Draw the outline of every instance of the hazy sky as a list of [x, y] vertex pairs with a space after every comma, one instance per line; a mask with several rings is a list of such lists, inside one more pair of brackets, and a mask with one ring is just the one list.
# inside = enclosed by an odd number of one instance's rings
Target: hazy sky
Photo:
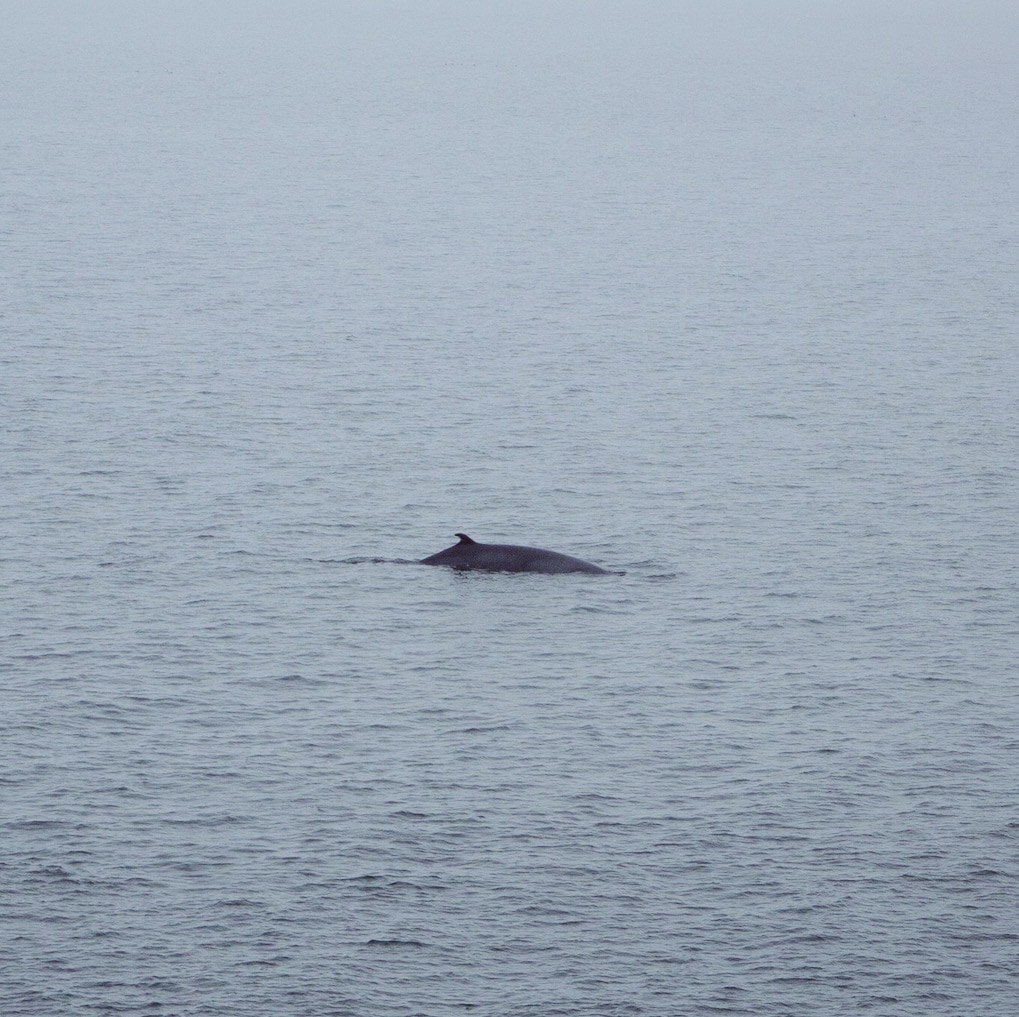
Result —
[[340, 57], [346, 49], [368, 47], [382, 58], [427, 49], [450, 58], [504, 57], [520, 48], [530, 53], [589, 49], [593, 55], [638, 45], [655, 52], [674, 53], [692, 50], [771, 55], [790, 60], [814, 54], [845, 58], [875, 50], [907, 61], [932, 60], [951, 65], [972, 60], [1016, 60], [1019, 31], [1019, 6], [1007, 0], [901, 0], [843, 3], [830, 0], [726, 0], [711, 3], [653, 0], [487, 0], [300, 0], [290, 3], [244, 2], [222, 3], [41, 0], [35, 3], [0, 3], [4, 26], [0, 48], [8, 62], [17, 55], [56, 58], [76, 51], [109, 60], [115, 53], [124, 58], [149, 59], [244, 52], [263, 60], [298, 48], [317, 58]]

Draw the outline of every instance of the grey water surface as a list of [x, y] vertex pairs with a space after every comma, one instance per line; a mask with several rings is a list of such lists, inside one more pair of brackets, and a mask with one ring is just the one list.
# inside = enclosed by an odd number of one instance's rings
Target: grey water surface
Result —
[[[46, 0], [7, 11], [0, 49], [0, 511], [0, 1010], [5, 1016], [149, 1014], [213, 1017], [333, 1015], [1013, 1015], [1019, 990], [1019, 575], [1017, 545], [1019, 414], [1019, 18], [1011, 5], [652, 3], [61, 4]], [[603, 576], [462, 575], [413, 563], [451, 544], [458, 530], [484, 542], [546, 546], [622, 574]]]

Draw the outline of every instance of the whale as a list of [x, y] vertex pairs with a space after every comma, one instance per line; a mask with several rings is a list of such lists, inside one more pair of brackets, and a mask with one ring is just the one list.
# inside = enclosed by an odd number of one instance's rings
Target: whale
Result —
[[548, 574], [581, 573], [596, 575], [609, 574], [607, 570], [578, 558], [557, 552], [535, 547], [501, 544], [488, 544], [477, 542], [464, 533], [455, 533], [459, 543], [423, 559], [420, 564], [448, 567], [460, 571], [475, 571]]

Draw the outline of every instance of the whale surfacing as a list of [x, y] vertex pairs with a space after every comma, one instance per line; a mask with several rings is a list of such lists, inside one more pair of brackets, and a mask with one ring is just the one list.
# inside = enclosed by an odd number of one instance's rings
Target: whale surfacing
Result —
[[499, 572], [555, 574], [570, 573], [609, 574], [607, 570], [578, 558], [552, 551], [534, 547], [500, 544], [486, 544], [477, 542], [465, 534], [457, 533], [458, 543], [422, 560], [422, 564], [441, 566], [463, 571], [473, 570]]

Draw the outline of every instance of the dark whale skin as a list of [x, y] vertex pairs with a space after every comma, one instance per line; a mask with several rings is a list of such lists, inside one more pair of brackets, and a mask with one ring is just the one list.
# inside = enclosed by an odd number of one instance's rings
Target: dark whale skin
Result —
[[540, 548], [513, 545], [477, 543], [465, 534], [457, 533], [459, 540], [457, 544], [422, 560], [422, 564], [441, 566], [463, 571], [472, 571], [553, 574], [578, 573], [603, 575], [609, 573], [604, 569], [575, 557]]

